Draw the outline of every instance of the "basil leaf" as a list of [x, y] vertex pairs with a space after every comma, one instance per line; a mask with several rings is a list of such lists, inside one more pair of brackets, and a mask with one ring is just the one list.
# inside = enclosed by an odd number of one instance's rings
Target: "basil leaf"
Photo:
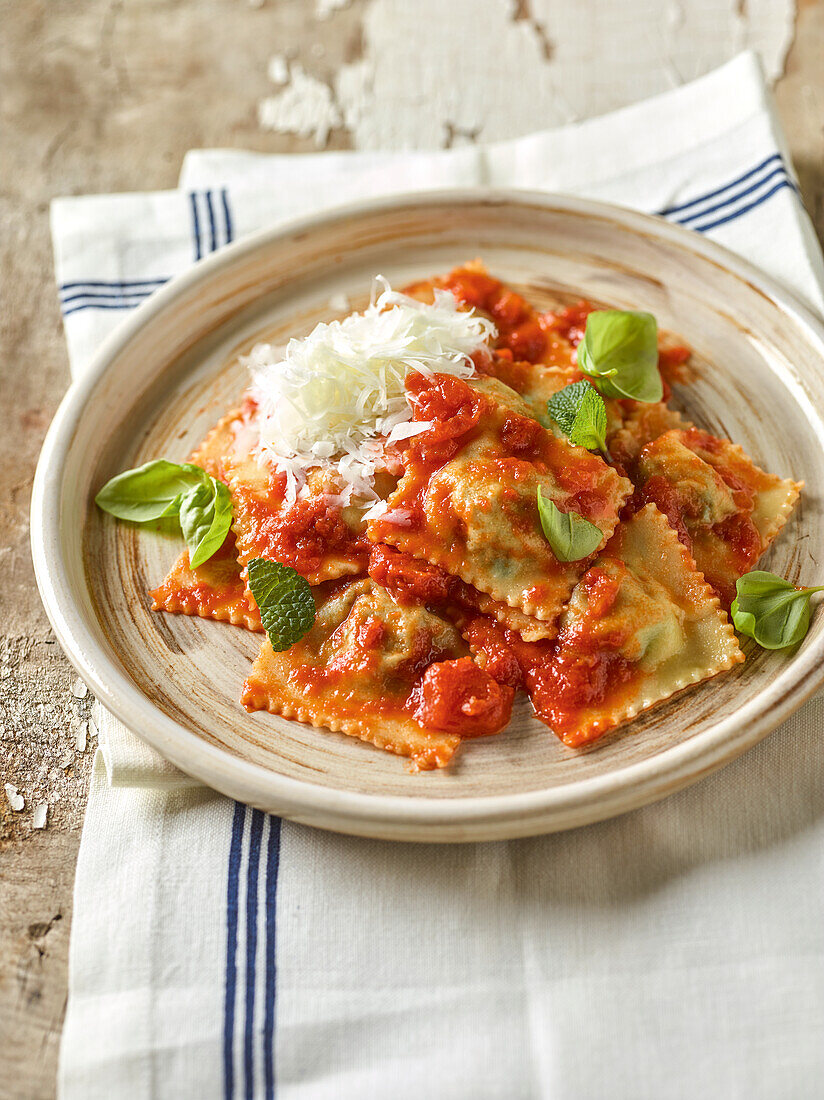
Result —
[[603, 539], [603, 532], [596, 526], [576, 512], [564, 513], [550, 500], [543, 497], [539, 486], [536, 491], [539, 516], [543, 532], [556, 558], [563, 562], [576, 561], [587, 557], [595, 551]]
[[589, 313], [584, 336], [577, 351], [579, 368], [590, 377], [603, 395], [612, 398], [629, 398], [644, 402], [659, 402], [663, 396], [662, 380], [658, 368], [657, 322], [650, 313], [616, 310], [602, 310]]
[[162, 460], [155, 460], [116, 476], [106, 483], [95, 497], [96, 504], [103, 510], [119, 518], [136, 522], [146, 522], [175, 514], [178, 510], [182, 496], [196, 486], [208, 480], [208, 475], [200, 467], [190, 464], [177, 464]]
[[591, 450], [605, 451], [607, 421], [606, 408], [602, 397], [587, 380], [581, 380], [565, 387], [553, 395], [547, 403], [548, 414], [555, 421], [571, 442]]
[[775, 574], [756, 570], [742, 576], [736, 583], [737, 595], [731, 606], [731, 617], [736, 628], [741, 633], [751, 637], [762, 647], [771, 650], [787, 648], [800, 642], [808, 631], [810, 619], [810, 599], [813, 594], [824, 590], [824, 586], [799, 588]]
[[177, 464], [162, 460], [157, 460], [121, 474], [106, 483], [95, 498], [97, 505], [103, 510], [120, 518], [140, 523], [177, 515], [189, 549], [191, 569], [197, 568], [210, 558], [222, 545], [231, 525], [232, 509], [230, 494], [226, 486], [210, 476], [201, 467], [189, 463]]
[[195, 569], [209, 559], [223, 544], [232, 522], [232, 507], [230, 494], [225, 484], [209, 477], [209, 484], [196, 486], [181, 499], [179, 510], [181, 529], [189, 549], [190, 567]]
[[249, 587], [259, 609], [262, 621], [274, 651], [279, 652], [288, 649], [310, 630], [315, 621], [316, 607], [311, 588], [305, 578], [295, 570], [278, 562], [258, 557], [249, 562], [247, 567]]

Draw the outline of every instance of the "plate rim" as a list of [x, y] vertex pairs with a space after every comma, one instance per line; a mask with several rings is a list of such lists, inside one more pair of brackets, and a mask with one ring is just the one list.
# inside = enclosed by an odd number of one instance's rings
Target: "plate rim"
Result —
[[464, 206], [539, 206], [566, 214], [617, 222], [620, 227], [681, 248], [725, 270], [771, 300], [781, 311], [815, 338], [824, 359], [824, 324], [789, 289], [731, 251], [685, 228], [622, 206], [543, 191], [476, 187], [393, 194], [332, 207], [258, 230], [198, 261], [156, 292], [108, 335], [87, 368], [70, 385], [47, 432], [37, 464], [31, 501], [31, 543], [36, 582], [48, 617], [65, 654], [102, 706], [184, 772], [218, 791], [287, 818], [354, 835], [413, 841], [477, 841], [536, 835], [599, 821], [653, 802], [709, 774], [753, 746], [803, 704], [824, 682], [824, 635], [814, 640], [759, 696], [759, 707], [747, 703], [711, 728], [649, 758], [622, 766], [615, 771], [558, 786], [504, 795], [446, 796], [380, 795], [321, 786], [275, 772], [209, 742], [161, 711], [117, 666], [90, 631], [73, 603], [67, 566], [60, 552], [61, 470], [86, 404], [112, 363], [137, 333], [199, 284], [248, 254], [298, 234], [321, 231], [341, 221], [404, 209], [453, 204]]

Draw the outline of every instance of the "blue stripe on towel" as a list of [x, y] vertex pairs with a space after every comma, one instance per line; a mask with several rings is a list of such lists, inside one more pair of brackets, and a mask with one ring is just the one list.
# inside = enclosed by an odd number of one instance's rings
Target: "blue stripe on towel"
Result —
[[224, 1094], [227, 1100], [232, 1100], [234, 1087], [234, 1069], [233, 1048], [237, 970], [237, 945], [240, 872], [242, 845], [246, 807], [236, 801], [234, 810], [228, 865], [226, 915], [227, 921], [226, 960], [226, 973], [224, 1005], [223, 1056], [224, 1078]]
[[145, 289], [149, 291], [156, 289], [168, 282], [168, 277], [163, 278], [129, 281], [93, 281], [64, 283], [59, 288], [61, 295], [69, 291], [82, 290], [90, 290], [90, 296], [98, 291], [120, 291], [125, 294], [131, 291], [139, 292]]
[[[84, 309], [133, 309], [155, 291], [170, 281], [169, 277], [129, 281], [103, 280], [74, 281], [62, 284], [59, 288], [63, 317]], [[205, 202], [209, 229], [208, 250], [212, 252], [234, 240], [234, 225], [228, 191], [224, 188], [219, 192], [220, 202], [212, 191], [189, 193], [195, 261], [201, 259], [205, 253], [201, 232], [202, 220], [201, 201]]]
[[[727, 183], [686, 202], [659, 210], [658, 214], [700, 232], [705, 232], [718, 226], [737, 219], [760, 205], [782, 189], [789, 189], [800, 198], [797, 186], [791, 177], [780, 153], [776, 152], [763, 159], [752, 168], [740, 174]], [[781, 180], [768, 191], [748, 203], [739, 206], [741, 200], [758, 191], [777, 177]], [[707, 221], [708, 216], [724, 211], [723, 215]], [[722, 195], [719, 201], [709, 206], [703, 205]], [[685, 211], [690, 211], [682, 217], [671, 216]], [[756, 176], [760, 176], [753, 182], [749, 182]], [[748, 183], [746, 187], [739, 186]]]
[[273, 1100], [275, 1092], [274, 1036], [275, 1026], [276, 990], [276, 910], [281, 830], [281, 820], [276, 817], [269, 817], [270, 827], [266, 860], [265, 896], [266, 915], [264, 1023], [263, 1039], [265, 1100]]
[[787, 188], [797, 195], [797, 188], [789, 180], [782, 180], [767, 192], [752, 202], [726, 215], [708, 223], [698, 224], [689, 227], [699, 232], [705, 232], [735, 219], [760, 206], [778, 192]]
[[192, 214], [192, 229], [195, 247], [195, 261], [201, 260], [202, 255], [202, 251], [200, 235], [200, 222], [197, 203], [197, 196], [195, 192], [190, 192], [190, 199]]
[[262, 834], [265, 815], [259, 810], [252, 810], [247, 873], [246, 918], [246, 977], [245, 1000], [244, 1057], [245, 1100], [254, 1100], [254, 1067], [253, 1056], [254, 1018], [256, 983], [256, 965], [258, 922], [258, 885]]
[[210, 232], [210, 252], [216, 251], [218, 246], [216, 228], [215, 217], [211, 191], [205, 191], [205, 199], [207, 208]]
[[225, 188], [220, 191], [224, 215], [226, 234], [226, 243], [231, 243], [233, 239], [233, 222], [231, 214], [227, 190]]
[[728, 208], [733, 204], [753, 193], [777, 177], [781, 177], [785, 183], [788, 183], [786, 169], [780, 165], [755, 182], [727, 197], [719, 202], [695, 212], [689, 214], [682, 218], [672, 219], [681, 224], [687, 224], [699, 222], [707, 216], [720, 210]]
[[94, 302], [111, 300], [122, 301], [126, 299], [136, 299], [141, 300], [149, 296], [154, 291], [150, 290], [120, 291], [115, 290], [110, 292], [94, 291], [81, 291], [62, 299], [62, 306], [81, 300]]
[[658, 214], [662, 216], [668, 216], [672, 214], [680, 213], [691, 207], [714, 198], [733, 187], [745, 181], [768, 165], [776, 161], [783, 163], [781, 154], [777, 152], [762, 160], [759, 164], [722, 186], [681, 204], [660, 210]]
[[64, 317], [85, 309], [134, 309], [143, 299], [142, 297], [139, 301], [130, 300], [128, 301], [97, 301], [85, 302], [71, 307], [62, 311]]

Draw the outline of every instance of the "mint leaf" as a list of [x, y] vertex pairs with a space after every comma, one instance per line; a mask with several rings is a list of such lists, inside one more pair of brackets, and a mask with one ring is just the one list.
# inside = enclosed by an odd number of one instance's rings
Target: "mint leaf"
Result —
[[662, 400], [663, 388], [658, 366], [657, 325], [655, 318], [650, 313], [616, 310], [599, 310], [588, 314], [584, 338], [578, 346], [578, 367], [590, 377], [603, 395], [612, 398], [629, 398], [644, 402], [656, 402]]
[[316, 607], [311, 588], [305, 578], [295, 570], [278, 562], [262, 558], [256, 558], [249, 562], [247, 568], [249, 587], [259, 609], [262, 622], [274, 650], [280, 652], [288, 649], [305, 635], [315, 622]]
[[102, 510], [121, 519], [144, 523], [166, 517], [177, 516], [189, 550], [191, 568], [196, 568], [210, 558], [222, 545], [231, 526], [232, 508], [229, 491], [223, 483], [211, 477], [200, 467], [189, 463], [177, 464], [162, 460], [156, 460], [116, 476], [104, 485], [94, 499]]
[[196, 486], [180, 500], [179, 513], [181, 529], [189, 549], [190, 567], [195, 569], [209, 559], [223, 545], [232, 521], [232, 504], [228, 488], [221, 482], [209, 477], [209, 484]]
[[603, 534], [599, 528], [576, 512], [563, 512], [550, 500], [543, 497], [539, 486], [536, 491], [539, 516], [543, 532], [556, 558], [563, 562], [576, 561], [587, 557], [595, 551], [603, 539]]
[[146, 522], [177, 513], [182, 495], [208, 479], [208, 475], [200, 467], [190, 464], [175, 464], [162, 459], [149, 462], [141, 466], [118, 475], [107, 482], [95, 497], [96, 504], [103, 510], [119, 518], [136, 522]]
[[774, 650], [790, 647], [800, 642], [806, 634], [810, 624], [810, 599], [813, 594], [824, 590], [824, 586], [798, 588], [775, 574], [756, 570], [742, 576], [736, 583], [737, 595], [731, 606], [731, 616], [736, 629], [741, 633], [751, 637], [763, 648]]
[[606, 451], [606, 441], [605, 437], [607, 424], [606, 408], [603, 399], [588, 381], [582, 380], [565, 387], [553, 395], [547, 403], [547, 410], [549, 415], [567, 436], [571, 443], [582, 446], [590, 450]]

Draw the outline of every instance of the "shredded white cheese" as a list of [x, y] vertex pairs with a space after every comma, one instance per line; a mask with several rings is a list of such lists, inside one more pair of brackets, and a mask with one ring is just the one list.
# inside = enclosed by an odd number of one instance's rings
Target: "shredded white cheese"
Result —
[[376, 277], [371, 305], [362, 313], [355, 313], [341, 320], [319, 324], [306, 338], [290, 340], [284, 353], [265, 344], [256, 346], [244, 361], [252, 375], [251, 393], [257, 402], [255, 424], [258, 440], [255, 451], [259, 458], [287, 474], [286, 502], [294, 502], [312, 468], [320, 467], [333, 471], [340, 486], [339, 503], [373, 507], [379, 499], [373, 488], [375, 472], [385, 465], [384, 447], [426, 430], [430, 424], [412, 422], [404, 384], [409, 371], [470, 377], [476, 372], [470, 357], [486, 349], [496, 327], [474, 311], [460, 310], [451, 293], [437, 290], [431, 305], [392, 291], [385, 278]]

